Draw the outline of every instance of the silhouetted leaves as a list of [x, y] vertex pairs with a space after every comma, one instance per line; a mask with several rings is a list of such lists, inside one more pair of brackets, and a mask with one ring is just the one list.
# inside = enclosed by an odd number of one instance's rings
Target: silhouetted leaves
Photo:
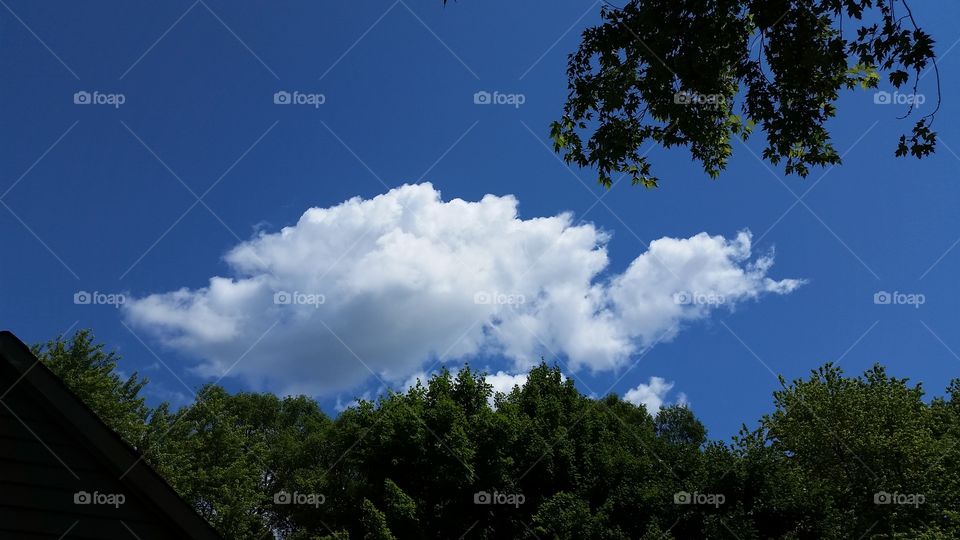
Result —
[[[598, 182], [610, 188], [616, 175], [628, 175], [633, 183], [655, 188], [659, 183], [644, 149], [650, 142], [666, 148], [684, 146], [714, 179], [728, 165], [734, 137], [746, 138], [757, 127], [766, 135], [762, 157], [776, 165], [783, 162], [786, 173], [807, 176], [811, 167], [839, 164], [841, 159], [825, 126], [836, 113], [835, 103], [842, 89], [876, 88], [882, 71], [896, 88], [913, 79], [915, 95], [921, 71], [933, 64], [933, 39], [918, 28], [905, 0], [630, 0], [620, 8], [607, 4], [600, 10], [604, 23], [584, 31], [579, 49], [568, 58], [569, 93], [562, 118], [552, 124], [550, 132], [556, 150], [571, 164], [598, 169]], [[895, 155], [923, 157], [933, 152], [937, 135], [930, 130], [936, 109], [918, 121], [909, 136], [901, 137]], [[903, 116], [913, 113], [913, 102]]]

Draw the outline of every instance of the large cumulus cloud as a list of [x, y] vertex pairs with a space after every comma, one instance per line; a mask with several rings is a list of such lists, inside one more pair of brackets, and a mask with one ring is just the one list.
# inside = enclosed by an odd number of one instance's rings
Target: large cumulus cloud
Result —
[[355, 198], [331, 207], [307, 209], [296, 225], [243, 242], [225, 254], [232, 275], [210, 278], [208, 286], [148, 295], [128, 301], [125, 317], [137, 328], [146, 329], [168, 345], [197, 359], [197, 371], [216, 378], [227, 370], [256, 388], [326, 395], [354, 388], [375, 375], [393, 385], [441, 360], [461, 360], [480, 355], [503, 355], [517, 374], [525, 371], [543, 355], [562, 354], [571, 369], [601, 371], [620, 368], [641, 348], [672, 338], [685, 324], [765, 294], [787, 294], [802, 282], [792, 279], [773, 280], [768, 276], [773, 256], [752, 257], [749, 231], [730, 238], [702, 233], [689, 238], [660, 238], [620, 273], [609, 272], [606, 248], [609, 236], [591, 224], [574, 224], [572, 214], [520, 219], [515, 197], [487, 195], [479, 201], [443, 200], [430, 183], [399, 187], [369, 200]]

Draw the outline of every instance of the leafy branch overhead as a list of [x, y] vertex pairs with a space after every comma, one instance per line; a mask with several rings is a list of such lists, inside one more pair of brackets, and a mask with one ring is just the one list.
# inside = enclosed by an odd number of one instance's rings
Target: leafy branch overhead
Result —
[[[655, 188], [659, 183], [641, 149], [649, 140], [664, 147], [686, 147], [709, 175], [715, 178], [728, 165], [734, 137], [746, 138], [757, 128], [766, 135], [763, 157], [776, 165], [784, 160], [786, 173], [806, 176], [811, 166], [837, 165], [841, 159], [824, 124], [836, 114], [836, 102], [842, 90], [878, 87], [882, 74], [896, 88], [911, 84], [915, 95], [922, 72], [931, 64], [936, 74], [932, 37], [919, 28], [905, 0], [632, 0], [622, 7], [602, 7], [603, 24], [585, 30], [579, 48], [568, 61], [569, 93], [562, 118], [550, 126], [554, 147], [569, 164], [598, 168], [598, 182], [610, 188], [614, 174], [629, 174], [633, 183]], [[910, 134], [901, 136], [894, 154], [922, 157], [933, 152], [937, 134], [930, 129], [939, 105], [939, 82], [935, 110], [917, 120]], [[914, 112], [912, 101], [904, 117]]]

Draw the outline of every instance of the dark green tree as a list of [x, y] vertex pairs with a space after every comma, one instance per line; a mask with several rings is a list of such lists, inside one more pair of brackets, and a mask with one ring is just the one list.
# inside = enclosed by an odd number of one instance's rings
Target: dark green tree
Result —
[[390, 392], [373, 401], [361, 401], [330, 421], [311, 398], [243, 392], [232, 395], [216, 384], [203, 387], [196, 402], [173, 413], [165, 403], [149, 412], [115, 373], [117, 360], [84, 333], [70, 341], [56, 340], [41, 350], [80, 396], [117, 425], [137, 435], [147, 460], [227, 538], [302, 540], [469, 538], [594, 538], [603, 540], [670, 538], [908, 538], [941, 539], [960, 537], [960, 380], [951, 383], [945, 396], [926, 401], [921, 387], [888, 375], [880, 365], [852, 378], [830, 363], [774, 392], [774, 409], [753, 429], [744, 428], [729, 444], [708, 439], [704, 426], [686, 406], [662, 407], [654, 416], [612, 394], [598, 399], [585, 396], [558, 369], [542, 364], [530, 371], [526, 384], [495, 396], [484, 374], [466, 367], [454, 375], [445, 370], [402, 393]]
[[[949, 467], [955, 455], [957, 417], [948, 412], [957, 402], [938, 399], [931, 405], [924, 403], [921, 386], [909, 386], [907, 380], [889, 377], [881, 366], [875, 366], [859, 378], [845, 377], [840, 369], [829, 363], [813, 372], [808, 380], [796, 380], [774, 394], [776, 409], [761, 420], [759, 430], [740, 437], [740, 459], [735, 471], [742, 481], [740, 496], [754, 514], [754, 528], [764, 537], [807, 537], [840, 538], [870, 534], [883, 538], [955, 537], [958, 533], [955, 508], [958, 469]], [[933, 421], [938, 412], [944, 413], [940, 430]]]
[[323, 440], [330, 422], [313, 400], [303, 397], [282, 399], [270, 394], [248, 393], [229, 394], [220, 386], [208, 385], [202, 388], [195, 403], [172, 414], [163, 405], [155, 412], [150, 427], [150, 443], [146, 455], [150, 463], [167, 478], [171, 485], [223, 534], [229, 538], [262, 538], [277, 530], [289, 535], [300, 530], [322, 504], [311, 505], [306, 499], [298, 501], [283, 496], [322, 494], [314, 478], [318, 464], [322, 462]]
[[361, 521], [364, 531], [363, 540], [394, 540], [395, 538], [387, 525], [386, 515], [381, 511], [368, 499], [364, 499], [362, 503], [362, 514]]
[[[906, 0], [627, 0], [621, 8], [608, 1], [601, 9], [603, 23], [584, 31], [579, 49], [570, 56], [567, 73], [569, 92], [562, 118], [551, 125], [554, 147], [568, 163], [597, 169], [600, 183], [610, 188], [616, 175], [628, 175], [633, 183], [655, 188], [659, 183], [642, 148], [650, 141], [665, 148], [684, 147], [712, 178], [719, 175], [733, 153], [733, 138], [746, 138], [757, 128], [765, 134], [764, 158], [777, 165], [783, 160], [786, 173], [807, 176], [810, 167], [839, 164], [841, 160], [825, 124], [837, 114], [835, 104], [842, 91], [857, 88], [877, 88], [882, 76], [896, 89], [909, 85], [915, 95], [921, 72], [933, 64], [933, 38], [919, 28]], [[934, 109], [916, 122], [910, 134], [900, 137], [894, 154], [921, 157], [934, 151], [936, 136], [931, 127], [939, 102]], [[912, 101], [903, 117], [913, 112]]]
[[95, 344], [92, 332], [88, 330], [78, 330], [69, 339], [60, 336], [44, 344], [37, 344], [31, 348], [34, 355], [59, 378], [110, 427], [132, 445], [138, 447], [142, 444], [146, 429], [145, 425], [150, 411], [140, 393], [148, 381], [134, 372], [126, 378], [118, 373], [119, 356], [114, 351], [106, 352], [103, 344]]

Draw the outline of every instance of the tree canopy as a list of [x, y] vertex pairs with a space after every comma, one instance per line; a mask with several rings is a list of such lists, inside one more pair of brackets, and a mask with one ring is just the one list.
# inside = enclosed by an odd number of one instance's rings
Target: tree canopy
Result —
[[786, 173], [805, 177], [812, 167], [836, 165], [842, 161], [827, 127], [843, 90], [878, 88], [883, 77], [893, 88], [910, 87], [901, 119], [911, 115], [919, 101], [919, 81], [928, 67], [936, 76], [936, 105], [890, 148], [894, 155], [922, 157], [934, 152], [937, 137], [931, 126], [940, 103], [939, 77], [933, 51], [934, 39], [920, 28], [906, 0], [626, 0], [621, 7], [605, 0], [600, 12], [603, 23], [583, 31], [579, 48], [569, 56], [567, 71], [569, 93], [561, 117], [549, 128], [555, 149], [570, 164], [597, 169], [599, 183], [611, 188], [616, 178], [630, 176], [632, 183], [652, 188], [660, 184], [644, 147], [650, 142], [665, 148], [684, 147], [713, 179], [727, 166], [735, 138], [745, 139], [758, 129], [766, 136], [762, 157], [776, 165], [782, 162]]
[[[883, 74], [894, 88], [910, 84], [915, 97], [922, 72], [933, 63], [933, 38], [919, 28], [906, 0], [806, 0], [801, 2], [758, 0], [631, 0], [622, 7], [603, 6], [601, 13], [604, 24], [585, 30], [578, 50], [569, 57], [569, 93], [562, 118], [551, 125], [554, 147], [569, 163], [598, 169], [599, 182], [610, 188], [615, 174], [629, 175], [633, 183], [655, 188], [659, 183], [642, 148], [649, 140], [664, 147], [685, 147], [711, 177], [719, 176], [733, 153], [733, 138], [746, 138], [759, 127], [767, 139], [762, 156], [774, 164], [784, 163], [785, 173], [806, 176], [810, 167], [833, 165], [842, 161], [825, 124], [837, 113], [835, 104], [843, 89], [877, 88]], [[933, 152], [937, 135], [931, 130], [936, 109], [916, 121], [910, 134], [901, 136], [893, 153], [921, 157]], [[904, 117], [912, 113], [916, 100], [909, 100]]]
[[[465, 367], [454, 374], [445, 370], [401, 393], [388, 393], [373, 401], [361, 400], [331, 420], [311, 398], [243, 392], [231, 394], [215, 384], [202, 387], [196, 402], [173, 412], [165, 403], [152, 410], [137, 430], [146, 459], [227, 538], [340, 539], [441, 538], [780, 538], [954, 538], [960, 534], [960, 379], [952, 382], [945, 396], [925, 401], [922, 387], [888, 375], [879, 365], [858, 377], [847, 377], [839, 367], [828, 363], [803, 379], [784, 381], [773, 397], [773, 411], [728, 442], [710, 440], [703, 425], [688, 407], [676, 405], [650, 412], [612, 395], [596, 399], [585, 396], [557, 368], [542, 364], [531, 371], [525, 385], [495, 396], [483, 373]], [[54, 341], [55, 363], [67, 383], [116, 429], [128, 429], [140, 399], [115, 384], [116, 358], [82, 332], [79, 338]], [[108, 407], [105, 396], [122, 405]]]
[[119, 355], [104, 350], [104, 345], [95, 343], [91, 330], [79, 330], [68, 339], [60, 335], [44, 344], [38, 344], [31, 347], [33, 354], [70, 388], [110, 427], [124, 438], [127, 442], [136, 447], [140, 446], [146, 431], [145, 424], [150, 412], [140, 392], [149, 381], [135, 373], [123, 378], [118, 372]]
[[[604, 24], [585, 30], [578, 50], [569, 57], [569, 94], [562, 118], [551, 125], [554, 147], [569, 163], [598, 169], [599, 182], [610, 188], [615, 174], [629, 175], [633, 183], [655, 188], [660, 183], [642, 149], [649, 140], [664, 147], [685, 147], [711, 177], [719, 176], [732, 154], [734, 137], [746, 138], [759, 127], [767, 139], [762, 156], [774, 164], [784, 163], [785, 173], [806, 176], [811, 167], [839, 164], [841, 159], [825, 124], [837, 113], [835, 104], [844, 89], [877, 88], [883, 74], [894, 88], [910, 85], [915, 97], [922, 72], [933, 63], [933, 38], [919, 28], [906, 0], [631, 0], [622, 7], [604, 6], [601, 11]], [[910, 134], [901, 136], [893, 153], [923, 157], [934, 151], [936, 135], [931, 129], [936, 108], [915, 122]], [[909, 100], [904, 117], [912, 113], [916, 100]]]

